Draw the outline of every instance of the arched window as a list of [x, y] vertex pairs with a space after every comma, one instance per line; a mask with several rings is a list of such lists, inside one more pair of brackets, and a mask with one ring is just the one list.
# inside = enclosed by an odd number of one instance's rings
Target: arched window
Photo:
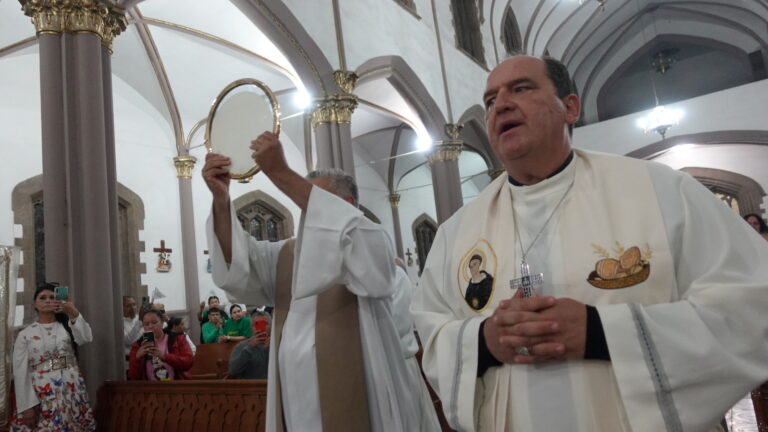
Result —
[[[22, 226], [22, 237], [16, 239], [16, 243], [22, 250], [22, 264], [19, 269], [19, 276], [23, 281], [24, 291], [17, 298], [17, 304], [24, 306], [23, 321], [28, 324], [35, 316], [30, 299], [37, 285], [45, 281], [45, 261], [44, 201], [42, 190], [42, 174], [20, 182], [14, 188], [12, 194], [12, 207], [14, 214], [14, 223]], [[140, 261], [140, 254], [143, 250], [143, 242], [139, 242], [139, 231], [143, 229], [144, 217], [144, 207], [140, 197], [124, 186], [118, 183], [118, 230], [120, 254], [121, 288], [123, 295], [131, 295], [138, 298], [147, 294], [147, 286], [141, 284], [141, 277], [145, 267]]]
[[511, 7], [507, 7], [504, 15], [501, 34], [501, 40], [505, 48], [506, 54], [513, 55], [522, 53], [522, 39], [518, 24]]
[[435, 221], [426, 214], [421, 214], [414, 222], [412, 227], [418, 260], [419, 270], [419, 275], [422, 272], [437, 230], [437, 225]]
[[458, 48], [483, 65], [485, 65], [484, 51], [482, 40], [482, 34], [480, 30], [479, 14], [475, 0], [451, 0], [451, 8], [456, 38], [456, 44]]
[[248, 193], [234, 200], [237, 217], [243, 228], [255, 239], [274, 242], [293, 237], [293, 221], [291, 213], [275, 199], [263, 192], [256, 190]]

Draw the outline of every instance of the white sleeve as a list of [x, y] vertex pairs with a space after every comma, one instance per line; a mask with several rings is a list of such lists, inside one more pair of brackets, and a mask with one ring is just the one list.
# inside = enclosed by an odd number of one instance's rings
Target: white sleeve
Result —
[[33, 387], [31, 377], [32, 372], [29, 367], [29, 343], [25, 330], [21, 331], [18, 335], [14, 345], [13, 356], [13, 373], [14, 377], [17, 412], [20, 413], [39, 404], [39, 401]]
[[124, 348], [130, 350], [132, 343], [138, 340], [142, 333], [143, 329], [143, 325], [141, 321], [137, 319], [133, 326], [126, 328], [124, 324]]
[[227, 292], [230, 301], [251, 304], [273, 306], [276, 277], [276, 266], [278, 255], [284, 241], [274, 242], [258, 241], [243, 229], [236, 216], [234, 206], [230, 203], [232, 258], [231, 263], [227, 264], [223, 257], [222, 251], [213, 229], [213, 216], [212, 211], [207, 221], [207, 229], [208, 245], [212, 262], [212, 275], [214, 283]]
[[90, 325], [86, 321], [81, 313], [73, 320], [75, 321], [70, 320], [69, 324], [74, 338], [75, 343], [79, 346], [92, 341], [92, 331]]
[[449, 263], [446, 231], [450, 229], [459, 218], [454, 218], [441, 225], [432, 244], [419, 284], [420, 295], [414, 296], [415, 300], [411, 309], [423, 346], [422, 368], [430, 383], [442, 402], [447, 421], [455, 429], [466, 431], [475, 431], [474, 418], [475, 394], [477, 381], [478, 341], [479, 326], [486, 317], [480, 315], [464, 318], [457, 314], [447, 300], [444, 290], [451, 286], [446, 279], [446, 269]]
[[768, 307], [768, 244], [708, 190], [688, 176], [674, 176], [657, 172], [654, 181], [675, 262], [677, 293], [670, 303], [649, 305], [633, 304], [604, 305], [598, 307], [623, 402], [635, 431], [673, 430], [703, 430], [718, 422], [724, 412], [754, 387], [768, 378], [768, 321], [764, 314]]
[[395, 256], [391, 240], [383, 228], [367, 219], [358, 209], [336, 196], [318, 187], [313, 187], [310, 196], [297, 247], [300, 255], [295, 263], [296, 273], [294, 298], [300, 298], [316, 295], [336, 284], [345, 284], [353, 294], [363, 297], [390, 297], [394, 292], [393, 284], [395, 276]]
[[394, 284], [395, 290], [392, 300], [392, 312], [393, 318], [400, 340], [401, 349], [405, 358], [413, 357], [418, 351], [418, 345], [415, 339], [413, 318], [410, 312], [410, 308], [412, 301], [412, 294], [413, 288], [410, 280], [406, 273], [402, 268], [396, 267], [396, 279]]

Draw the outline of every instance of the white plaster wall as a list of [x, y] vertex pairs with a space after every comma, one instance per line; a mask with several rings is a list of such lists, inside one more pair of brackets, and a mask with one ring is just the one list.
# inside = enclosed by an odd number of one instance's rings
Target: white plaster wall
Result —
[[14, 238], [23, 236], [20, 225], [14, 230], [12, 206], [12, 191], [16, 184], [42, 173], [39, 77], [39, 61], [37, 45], [8, 56], [0, 57], [0, 132], [0, 146], [2, 157], [0, 157], [0, 245], [14, 245]]
[[[369, 59], [381, 56], [394, 55], [402, 57], [414, 71], [444, 114], [448, 119], [444, 84], [441, 72], [432, 6], [432, 0], [415, 0], [417, 17], [392, 0], [361, 1], [357, 0], [341, 0], [339, 3], [347, 69], [352, 70]], [[488, 70], [456, 48], [455, 36], [449, 0], [434, 0], [445, 63], [454, 121], [469, 107], [480, 100]], [[331, 0], [315, 1], [310, 9], [303, 0], [285, 0], [284, 2], [299, 20], [334, 68], [339, 68], [338, 53]], [[495, 64], [495, 57], [490, 32], [490, 22], [487, 18], [481, 26], [487, 64]]]
[[332, 0], [281, 0], [301, 24], [334, 69], [338, 69], [339, 65], [339, 60], [336, 39]]
[[[141, 198], [145, 210], [144, 229], [139, 232], [139, 240], [144, 242], [145, 251], [140, 254], [140, 261], [146, 264], [146, 273], [141, 276], [141, 283], [147, 285], [150, 296], [155, 287], [168, 297], [161, 300], [168, 311], [187, 308], [184, 299], [184, 267], [182, 252], [179, 187], [173, 160], [175, 154], [171, 131], [165, 121], [156, 121], [155, 109], [131, 87], [118, 78], [113, 78], [117, 175], [117, 180]], [[158, 256], [152, 249], [158, 247], [161, 240], [165, 240], [165, 246], [173, 250], [170, 255], [172, 270], [167, 273], [156, 272]]]
[[[402, 57], [417, 74], [440, 109], [445, 113], [446, 105], [440, 68], [434, 23], [430, 1], [415, 0], [418, 18], [394, 1], [365, 1], [353, 0], [340, 2], [343, 25], [344, 42], [348, 69], [353, 70], [366, 61], [375, 57], [396, 55]], [[438, 2], [445, 5], [449, 2]]]
[[386, 183], [370, 165], [366, 163], [366, 159], [370, 160], [367, 155], [361, 155], [356, 150], [355, 157], [356, 166], [355, 174], [358, 185], [360, 199], [360, 203], [373, 213], [381, 222], [382, 227], [386, 230], [392, 241], [392, 247], [395, 248], [395, 235], [391, 208], [388, 197], [389, 193]]
[[[667, 138], [679, 135], [686, 135], [706, 132], [734, 130], [768, 130], [765, 112], [768, 105], [768, 80], [763, 80], [668, 105], [668, 108], [682, 109], [685, 113], [679, 124], [667, 131]], [[574, 147], [616, 154], [626, 154], [659, 141], [661, 136], [652, 132], [645, 134], [636, 124], [638, 119], [648, 113], [645, 111], [574, 129]]]

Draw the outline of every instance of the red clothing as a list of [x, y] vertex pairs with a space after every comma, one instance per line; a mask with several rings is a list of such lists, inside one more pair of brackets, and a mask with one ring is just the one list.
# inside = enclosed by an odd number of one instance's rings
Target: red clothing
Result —
[[[192, 367], [193, 361], [193, 355], [184, 335], [177, 335], [173, 343], [173, 348], [170, 352], [165, 354], [164, 363], [173, 368], [177, 379], [188, 379], [187, 371]], [[136, 353], [139, 348], [138, 342], [134, 342], [131, 347], [128, 376], [129, 380], [146, 380], [146, 367], [144, 358], [137, 358]]]

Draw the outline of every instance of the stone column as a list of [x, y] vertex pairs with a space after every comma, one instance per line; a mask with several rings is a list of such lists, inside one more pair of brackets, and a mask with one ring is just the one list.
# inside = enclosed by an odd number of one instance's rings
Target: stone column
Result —
[[448, 138], [444, 140], [435, 142], [428, 158], [431, 170], [438, 224], [441, 224], [463, 205], [458, 160], [462, 147], [462, 141], [457, 138], [463, 125], [457, 124], [446, 124], [445, 131]]
[[317, 158], [316, 169], [333, 168], [338, 168], [355, 177], [354, 159], [352, 149], [351, 126], [351, 117], [354, 110], [357, 106], [357, 97], [351, 93], [357, 80], [357, 76], [354, 72], [344, 71], [334, 71], [334, 77], [342, 93], [329, 95], [316, 100], [312, 114], [312, 123], [315, 134], [317, 149]]
[[127, 22], [123, 10], [97, 0], [20, 0], [24, 13], [31, 17], [37, 32], [40, 56], [44, 215], [46, 262], [46, 279], [70, 286], [71, 298], [86, 320], [90, 322], [94, 341], [79, 348], [79, 358], [91, 399], [95, 404], [97, 388], [106, 380], [124, 379], [124, 357], [122, 341], [122, 310], [118, 229], [118, 217], [111, 79], [110, 46], [114, 37], [126, 28]]
[[401, 197], [400, 194], [393, 194], [395, 193], [387, 195], [392, 209], [393, 224], [395, 240], [396, 252], [398, 256], [402, 259], [404, 259], [403, 245], [401, 227], [399, 213], [399, 202]]
[[187, 325], [191, 337], [194, 342], [200, 340], [200, 327], [197, 323], [197, 316], [198, 304], [200, 300], [198, 268], [198, 251], [196, 243], [193, 198], [191, 180], [192, 174], [197, 158], [184, 154], [173, 158], [179, 183], [182, 250], [182, 257], [184, 265], [184, 276]]

